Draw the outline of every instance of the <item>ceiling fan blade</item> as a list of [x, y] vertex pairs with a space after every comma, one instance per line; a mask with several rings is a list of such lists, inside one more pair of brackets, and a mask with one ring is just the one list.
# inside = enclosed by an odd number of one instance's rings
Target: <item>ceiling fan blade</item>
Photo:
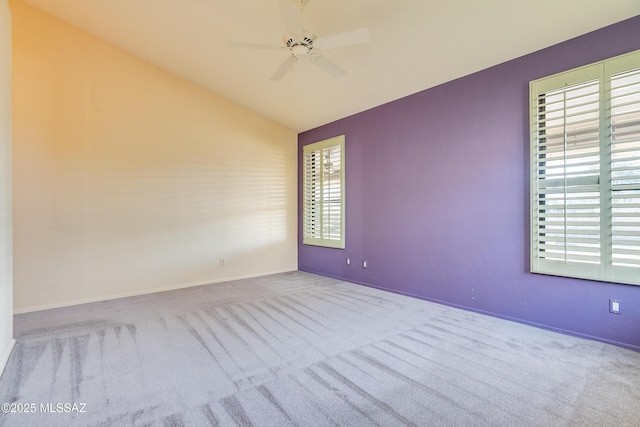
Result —
[[332, 61], [321, 55], [316, 55], [318, 56], [309, 57], [310, 61], [331, 75], [335, 77], [339, 77], [345, 74], [347, 70], [345, 70], [336, 64]]
[[358, 44], [366, 43], [370, 41], [370, 35], [368, 29], [364, 28], [319, 38], [313, 41], [314, 46], [324, 50], [353, 45]]
[[281, 80], [292, 67], [297, 58], [293, 55], [286, 59], [282, 64], [271, 77], [270, 80], [274, 81]]
[[246, 48], [255, 49], [274, 50], [278, 50], [287, 49], [283, 46], [273, 45], [268, 45], [255, 43], [235, 42], [229, 42], [229, 46], [233, 48]]
[[296, 37], [301, 39], [304, 38], [304, 31], [300, 21], [300, 13], [299, 6], [292, 2], [280, 2], [280, 10], [285, 22], [285, 25], [290, 36]]

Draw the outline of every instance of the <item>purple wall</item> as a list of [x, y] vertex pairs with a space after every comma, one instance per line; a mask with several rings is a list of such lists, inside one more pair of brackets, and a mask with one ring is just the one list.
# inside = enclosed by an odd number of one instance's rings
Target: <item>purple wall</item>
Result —
[[[299, 183], [302, 179], [302, 146], [341, 134], [346, 134], [346, 250], [338, 250], [302, 245], [302, 229], [299, 230], [299, 269], [393, 291], [568, 333], [640, 350], [640, 287], [539, 275], [529, 273], [529, 180], [528, 81], [640, 48], [640, 20], [639, 16], [546, 49], [300, 134]], [[622, 315], [608, 313], [609, 298], [622, 300]], [[361, 265], [365, 258], [369, 264], [366, 270]]]

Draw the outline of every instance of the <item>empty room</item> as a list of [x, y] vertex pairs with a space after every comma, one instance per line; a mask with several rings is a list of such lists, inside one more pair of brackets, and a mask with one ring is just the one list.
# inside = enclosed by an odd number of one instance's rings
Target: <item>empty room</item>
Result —
[[597, 1], [419, 0], [0, 0], [0, 426], [639, 426], [640, 414], [640, 3], [636, 0]]

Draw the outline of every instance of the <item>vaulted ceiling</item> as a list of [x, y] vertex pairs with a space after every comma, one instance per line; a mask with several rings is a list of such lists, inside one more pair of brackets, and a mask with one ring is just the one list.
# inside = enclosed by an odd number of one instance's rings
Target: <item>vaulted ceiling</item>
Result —
[[325, 51], [324, 55], [348, 71], [337, 79], [304, 58], [299, 59], [281, 81], [271, 81], [270, 77], [288, 56], [287, 50], [245, 49], [231, 48], [230, 42], [241, 42], [279, 45], [286, 31], [278, 0], [24, 0], [32, 5], [154, 64], [240, 104], [296, 131], [307, 130], [549, 46], [608, 25], [640, 14], [639, 0], [306, 0], [300, 15], [304, 28], [320, 37], [364, 27], [370, 29], [370, 43]]

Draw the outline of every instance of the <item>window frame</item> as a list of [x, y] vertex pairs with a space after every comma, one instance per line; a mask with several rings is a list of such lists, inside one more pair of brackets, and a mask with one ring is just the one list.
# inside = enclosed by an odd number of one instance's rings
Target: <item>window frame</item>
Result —
[[[614, 262], [614, 214], [616, 191], [612, 182], [613, 177], [612, 154], [614, 150], [614, 127], [612, 127], [612, 96], [611, 83], [615, 76], [640, 70], [640, 50], [532, 81], [529, 86], [530, 138], [530, 272], [634, 285], [640, 285], [640, 262], [635, 266], [624, 266]], [[599, 192], [599, 263], [590, 264], [572, 260], [555, 260], [540, 255], [545, 253], [544, 245], [548, 241], [540, 239], [548, 233], [543, 232], [551, 215], [543, 215], [548, 210], [540, 208], [540, 200], [550, 193], [544, 187], [546, 135], [543, 131], [547, 111], [540, 111], [540, 98], [555, 92], [569, 91], [576, 86], [591, 81], [598, 81], [598, 100], [599, 142], [598, 140], [599, 173], [597, 185], [589, 184]], [[564, 211], [565, 225], [562, 238], [565, 242], [565, 252], [570, 233], [566, 227], [567, 213], [570, 208], [567, 195], [570, 191], [570, 176], [567, 158], [569, 133], [566, 122], [569, 114], [565, 103], [562, 118], [565, 122], [564, 141], [563, 179], [564, 203], [560, 209]], [[634, 220], [640, 228], [640, 221], [633, 210]], [[639, 238], [633, 244], [637, 247]]]
[[[345, 249], [345, 202], [346, 198], [345, 189], [345, 135], [340, 135], [328, 139], [305, 145], [303, 149], [302, 176], [303, 196], [302, 205], [302, 222], [303, 244], [308, 245], [339, 249]], [[308, 171], [309, 161], [308, 156], [314, 155], [322, 155], [336, 149], [338, 150], [340, 159], [339, 184], [339, 223], [338, 237], [335, 239], [335, 229], [331, 229], [331, 224], [336, 222], [335, 218], [331, 218], [331, 214], [325, 215], [329, 203], [336, 203], [335, 199], [329, 199], [325, 193], [326, 189], [325, 182], [325, 164], [322, 159], [314, 164], [314, 168], [319, 165], [320, 170], [315, 172]], [[329, 183], [329, 194], [335, 192], [336, 188]], [[316, 186], [320, 186], [320, 190], [315, 190]], [[319, 201], [315, 198], [319, 196]]]

